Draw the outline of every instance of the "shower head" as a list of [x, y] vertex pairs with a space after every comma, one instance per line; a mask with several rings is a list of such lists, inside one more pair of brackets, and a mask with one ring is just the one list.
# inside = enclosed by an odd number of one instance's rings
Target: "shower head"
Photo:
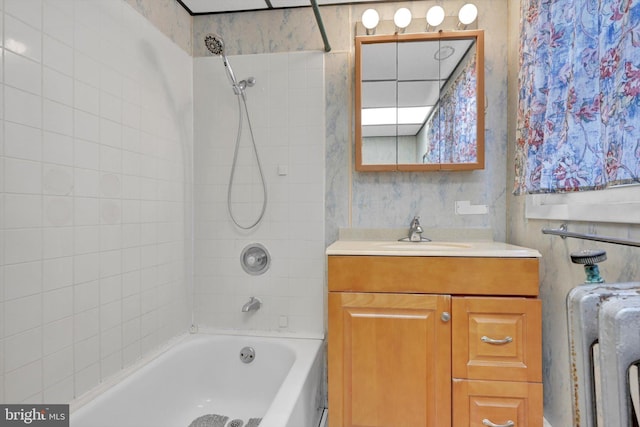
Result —
[[208, 50], [213, 54], [217, 56], [224, 56], [224, 43], [223, 39], [219, 36], [212, 33], [210, 33], [205, 36], [205, 44]]
[[235, 94], [240, 95], [243, 89], [238, 84], [232, 69], [228, 60], [225, 54], [224, 43], [223, 39], [218, 35], [210, 33], [205, 36], [205, 44], [208, 50], [213, 54], [217, 56], [221, 56], [224, 64], [226, 73], [233, 88]]

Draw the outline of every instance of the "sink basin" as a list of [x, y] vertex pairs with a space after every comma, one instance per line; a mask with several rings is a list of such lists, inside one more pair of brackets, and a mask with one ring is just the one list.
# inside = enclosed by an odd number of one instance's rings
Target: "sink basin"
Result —
[[379, 246], [386, 249], [395, 250], [451, 250], [470, 249], [473, 245], [466, 243], [442, 242], [401, 242], [391, 243], [385, 242]]

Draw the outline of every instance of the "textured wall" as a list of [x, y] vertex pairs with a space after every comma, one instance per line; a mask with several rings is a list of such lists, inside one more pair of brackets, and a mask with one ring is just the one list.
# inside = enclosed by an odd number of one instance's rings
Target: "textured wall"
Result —
[[192, 18], [186, 10], [175, 0], [124, 0], [131, 6], [145, 17], [163, 33], [186, 52], [191, 55], [193, 50], [192, 43]]
[[[506, 59], [506, 26], [507, 10], [505, 0], [484, 0], [476, 2], [480, 10], [478, 27], [485, 29], [485, 45], [486, 90], [488, 101], [486, 116], [486, 170], [472, 172], [396, 173], [356, 173], [353, 169], [353, 41], [356, 23], [367, 6], [324, 6], [320, 8], [332, 50], [325, 55], [326, 125], [326, 243], [336, 240], [339, 227], [395, 228], [407, 226], [413, 215], [420, 214], [424, 224], [430, 227], [462, 228], [467, 227], [492, 228], [497, 240], [505, 240], [506, 208]], [[240, 54], [324, 49], [311, 7], [285, 10], [252, 12], [194, 17], [194, 56], [208, 55], [201, 41], [207, 32], [222, 34], [230, 54]], [[433, 2], [387, 2], [374, 4], [383, 20], [391, 20], [396, 9], [403, 6], [411, 9], [415, 19], [422, 19]], [[489, 206], [489, 215], [459, 216], [454, 213], [455, 200], [469, 200], [474, 204], [485, 204]], [[448, 14], [456, 14], [463, 1], [452, 1], [444, 5]]]

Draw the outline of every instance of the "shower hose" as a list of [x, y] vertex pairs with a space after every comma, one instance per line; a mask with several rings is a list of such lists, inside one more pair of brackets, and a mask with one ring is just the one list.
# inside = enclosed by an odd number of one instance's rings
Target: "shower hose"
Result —
[[[229, 180], [227, 196], [227, 206], [230, 217], [236, 226], [244, 230], [248, 230], [257, 226], [263, 218], [266, 210], [267, 202], [267, 191], [265, 179], [262, 168], [260, 159], [257, 148], [249, 114], [247, 106], [246, 98], [244, 89], [241, 87], [237, 96], [239, 117], [238, 124], [238, 129], [234, 153], [232, 166]], [[256, 220], [249, 225], [244, 225], [240, 223], [233, 213], [231, 197], [232, 197], [232, 191], [238, 158], [240, 144], [241, 140], [243, 123], [243, 113], [246, 113], [247, 121], [252, 144], [261, 181], [263, 192], [263, 201], [261, 210]]]

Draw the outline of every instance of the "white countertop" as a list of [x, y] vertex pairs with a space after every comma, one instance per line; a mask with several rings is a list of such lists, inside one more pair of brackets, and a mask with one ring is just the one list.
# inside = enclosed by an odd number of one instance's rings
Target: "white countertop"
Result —
[[471, 241], [465, 242], [451, 241], [413, 242], [386, 240], [338, 240], [329, 246], [326, 251], [326, 255], [409, 256], [452, 257], [478, 257], [521, 258], [542, 257], [537, 250], [494, 241]]

